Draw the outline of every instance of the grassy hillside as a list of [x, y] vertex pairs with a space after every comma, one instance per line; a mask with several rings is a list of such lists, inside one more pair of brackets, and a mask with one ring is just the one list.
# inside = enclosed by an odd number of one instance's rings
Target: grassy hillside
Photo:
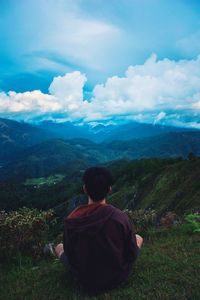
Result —
[[0, 162], [5, 162], [8, 160], [12, 160], [15, 156], [16, 152], [21, 150], [25, 148], [36, 144], [51, 138], [52, 135], [47, 131], [43, 129], [41, 129], [36, 126], [29, 124], [6, 119], [0, 118]]
[[[61, 203], [66, 202], [75, 195], [79, 194], [81, 191], [82, 182], [81, 181], [82, 174], [82, 170], [86, 169], [88, 165], [85, 161], [79, 160], [71, 161], [62, 166], [67, 168], [67, 172], [63, 175], [58, 172], [51, 176], [35, 178], [28, 178], [21, 182], [0, 182], [0, 210], [15, 210], [19, 208], [24, 206], [31, 207], [35, 207], [45, 209], [56, 206]], [[57, 175], [57, 178], [55, 174], [59, 174], [59, 178]]]
[[[200, 158], [196, 157], [191, 157], [191, 159], [145, 159], [129, 161], [123, 160], [105, 164], [110, 168], [114, 176], [115, 182], [113, 187], [113, 191], [109, 198], [109, 202], [122, 209], [129, 208], [133, 209], [138, 208], [154, 208], [160, 212], [172, 210], [179, 213], [195, 208], [200, 209], [200, 190], [199, 186], [200, 178]], [[25, 178], [23, 182], [0, 182], [0, 208], [5, 210], [16, 209], [22, 206], [35, 207], [44, 209], [54, 207], [64, 202], [64, 208], [68, 205], [70, 199], [75, 196], [82, 193], [82, 176], [84, 171], [90, 164], [84, 160], [73, 160], [66, 162], [50, 176], [29, 179]], [[55, 174], [59, 174], [58, 179]]]
[[110, 197], [110, 202], [122, 209], [127, 208], [153, 208], [160, 212], [172, 210], [178, 213], [180, 213], [193, 208], [200, 209], [200, 188], [199, 184], [200, 180], [200, 158], [193, 158], [189, 160], [175, 159], [167, 159], [163, 160], [159, 159], [146, 159], [129, 162], [120, 162], [109, 165], [115, 177], [115, 184], [113, 188], [113, 193]]
[[191, 152], [197, 155], [200, 155], [200, 131], [194, 132], [171, 132], [151, 137], [140, 139], [142, 138], [121, 142], [123, 141], [113, 141], [107, 145], [111, 151], [115, 151], [115, 155], [118, 156], [123, 153], [121, 156], [129, 158], [137, 158], [158, 157], [163, 158], [172, 157], [176, 157], [180, 156], [185, 157]]
[[145, 241], [140, 255], [136, 263], [133, 268], [131, 275], [127, 282], [113, 290], [103, 294], [90, 297], [84, 293], [76, 281], [71, 277], [69, 273], [66, 273], [60, 263], [57, 259], [34, 261], [30, 258], [26, 257], [21, 257], [17, 264], [7, 265], [1, 266], [0, 287], [0, 298], [6, 300], [19, 300], [23, 299], [42, 300], [68, 299], [72, 300], [83, 299], [87, 300], [108, 299], [140, 300], [144, 299], [153, 300], [157, 299], [164, 300], [196, 300], [200, 299], [200, 289], [199, 285], [200, 279], [200, 273], [198, 268], [199, 262], [200, 248], [197, 235], [183, 230], [180, 225], [169, 229], [148, 230], [145, 234]]
[[[1, 169], [0, 179], [4, 180], [6, 179], [10, 179], [19, 181], [23, 181], [28, 178], [40, 177], [47, 176], [51, 175], [54, 170], [58, 168], [62, 168], [64, 164], [68, 165], [72, 162], [83, 160], [89, 163], [97, 163], [98, 161], [95, 156], [95, 154], [92, 155], [89, 151], [83, 151], [83, 147], [79, 146], [78, 140], [75, 144], [68, 141], [57, 139], [52, 139], [54, 140], [49, 140], [42, 143], [29, 148], [19, 153], [17, 158], [15, 161], [8, 164]], [[88, 142], [90, 145], [91, 152], [93, 149], [93, 142]]]

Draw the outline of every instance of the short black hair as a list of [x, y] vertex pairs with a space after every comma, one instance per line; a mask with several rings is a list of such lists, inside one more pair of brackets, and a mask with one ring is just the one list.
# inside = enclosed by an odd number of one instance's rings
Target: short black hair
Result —
[[88, 168], [85, 172], [83, 176], [83, 181], [85, 185], [85, 188], [87, 193], [94, 202], [97, 202], [103, 200], [109, 192], [110, 188], [113, 184], [113, 178], [111, 173], [107, 168], [98, 166]]

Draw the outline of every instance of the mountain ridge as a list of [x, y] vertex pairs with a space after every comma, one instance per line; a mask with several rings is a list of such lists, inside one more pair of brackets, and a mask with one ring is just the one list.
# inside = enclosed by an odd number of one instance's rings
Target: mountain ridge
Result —
[[81, 139], [87, 139], [99, 144], [105, 143], [107, 144], [115, 140], [122, 140], [126, 141], [141, 138], [153, 137], [161, 134], [174, 131], [175, 132], [200, 132], [200, 130], [174, 127], [133, 122], [122, 125], [109, 125], [107, 126], [100, 124], [94, 127], [90, 127], [89, 125], [77, 126], [69, 122], [62, 123], [48, 122], [44, 122], [37, 125], [23, 122], [20, 122], [3, 118], [0, 118], [0, 166], [6, 162], [15, 158], [15, 154], [24, 149], [50, 139], [61, 138], [73, 140], [74, 138]]
[[184, 157], [185, 159], [191, 152], [195, 155], [200, 155], [200, 132], [173, 132], [171, 133], [167, 133], [150, 138], [138, 139], [126, 141], [115, 141], [108, 143], [97, 144], [89, 140], [81, 139], [68, 140], [58, 139], [50, 139], [39, 144], [34, 145], [16, 153], [16, 159], [8, 163], [1, 167], [0, 180], [6, 180], [10, 178], [22, 179], [36, 177], [41, 177], [51, 175], [55, 169], [58, 170], [64, 165], [68, 166], [66, 162], [82, 160], [91, 165], [100, 164], [121, 159], [135, 159], [159, 157], [160, 158]]

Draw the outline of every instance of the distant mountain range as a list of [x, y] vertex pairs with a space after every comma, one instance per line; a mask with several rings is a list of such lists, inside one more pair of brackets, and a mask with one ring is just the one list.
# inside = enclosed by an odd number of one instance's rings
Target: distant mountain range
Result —
[[23, 123], [11, 120], [5, 119], [0, 118], [0, 162], [7, 161], [5, 160], [9, 160], [14, 156], [15, 156], [16, 151], [19, 151], [25, 148], [41, 142], [50, 138], [51, 138], [51, 133], [43, 129], [41, 129], [33, 125], [25, 123]]
[[58, 123], [46, 121], [39, 124], [38, 126], [40, 129], [47, 130], [52, 133], [53, 136], [58, 138], [69, 139], [79, 138], [88, 139], [94, 142], [100, 143], [103, 142], [109, 142], [117, 140], [124, 140], [139, 139], [158, 135], [169, 132], [178, 132], [197, 131], [194, 129], [182, 128], [169, 126], [165, 126], [157, 124], [147, 124], [143, 123], [131, 122], [121, 125], [104, 125], [100, 124], [93, 127], [88, 125], [79, 126], [69, 122]]
[[[37, 125], [33, 125], [26, 123], [0, 118], [0, 166], [6, 162], [16, 159], [16, 154], [20, 151], [22, 151], [29, 147], [43, 142], [50, 139], [57, 139], [55, 138], [71, 140], [75, 138], [78, 139], [87, 139], [96, 143], [101, 143], [103, 142], [108, 143], [119, 140], [124, 141], [139, 139], [156, 136], [166, 133], [177, 132], [190, 132], [190, 129], [148, 124], [144, 124], [133, 122], [122, 125], [110, 125], [106, 126], [102, 125], [98, 125], [94, 127], [87, 125], [79, 126], [69, 122], [62, 123], [58, 123], [47, 121], [41, 123]], [[200, 132], [196, 130], [192, 130], [192, 132]]]
[[141, 139], [137, 139], [126, 141], [114, 141], [106, 145], [111, 151], [115, 152], [116, 156], [121, 154], [125, 157], [133, 159], [134, 158], [139, 158], [158, 157], [162, 158], [169, 157], [179, 157], [177, 156], [187, 157], [190, 152], [194, 153], [196, 155], [200, 155], [200, 132], [172, 132], [166, 133], [151, 137]]
[[167, 133], [157, 136], [140, 139], [136, 139], [128, 141], [115, 141], [108, 143], [104, 143], [98, 144], [88, 140], [80, 139], [69, 140], [57, 139], [51, 139], [25, 149], [15, 154], [15, 160], [13, 160], [1, 167], [0, 178], [1, 180], [12, 179], [19, 181], [28, 178], [47, 176], [51, 174], [58, 173], [68, 174], [68, 165], [76, 165], [77, 161], [80, 168], [80, 161], [82, 161], [84, 165], [90, 166], [120, 159], [137, 159], [153, 157], [167, 158], [168, 157], [187, 157], [189, 153], [193, 153], [196, 155], [200, 155], [200, 132], [173, 132], [171, 133]]

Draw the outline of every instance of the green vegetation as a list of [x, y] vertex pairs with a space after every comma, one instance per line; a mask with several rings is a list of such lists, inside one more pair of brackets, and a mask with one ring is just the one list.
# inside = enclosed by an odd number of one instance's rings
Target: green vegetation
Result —
[[129, 162], [117, 162], [110, 165], [110, 167], [115, 177], [115, 184], [113, 188], [113, 192], [110, 198], [110, 202], [122, 209], [130, 208], [139, 209], [139, 208], [146, 209], [155, 209], [160, 215], [166, 211], [174, 211], [179, 214], [182, 214], [186, 211], [193, 209], [197, 211], [200, 209], [200, 191], [199, 187], [200, 177], [200, 158], [195, 157], [195, 160], [171, 159], [145, 159]]
[[81, 287], [76, 280], [70, 274], [65, 272], [62, 266], [58, 260], [54, 258], [50, 259], [45, 258], [35, 259], [29, 256], [20, 256], [17, 262], [6, 265], [1, 265], [0, 288], [1, 299], [7, 300], [22, 299], [36, 299], [40, 300], [45, 299], [71, 299], [89, 299], [93, 300], [102, 299], [144, 299], [153, 300], [157, 299], [164, 300], [189, 300], [187, 299], [196, 300], [200, 299], [200, 289], [199, 285], [200, 279], [199, 265], [200, 245], [198, 241], [199, 235], [193, 232], [189, 226], [186, 231], [183, 224], [168, 227], [160, 227], [156, 229], [152, 227], [143, 231], [143, 236], [145, 241], [139, 257], [133, 268], [131, 275], [127, 282], [115, 289], [103, 294], [90, 296], [84, 293]]
[[[104, 126], [100, 124], [94, 127], [87, 126], [77, 126], [73, 123], [69, 122], [59, 123], [50, 122], [46, 121], [36, 125], [0, 118], [0, 165], [3, 165], [8, 162], [18, 159], [20, 157], [25, 158], [26, 150], [31, 151], [32, 148], [37, 153], [37, 147], [31, 147], [47, 140], [56, 139], [79, 139], [81, 146], [83, 139], [88, 139], [91, 141], [104, 142], [97, 152], [98, 157], [102, 159], [106, 158], [102, 153], [106, 147], [106, 143], [120, 139], [125, 140], [134, 140], [124, 146], [129, 153], [131, 158], [151, 156], [151, 154], [162, 157], [164, 156], [181, 155], [186, 156], [190, 151], [200, 155], [198, 132], [199, 131], [190, 129], [182, 128], [172, 127], [155, 124], [144, 124], [135, 122], [131, 122], [127, 124]], [[158, 135], [158, 138], [149, 143], [148, 137], [153, 137]], [[110, 155], [112, 144], [107, 149], [106, 156]], [[54, 148], [54, 144], [59, 140], [49, 141], [53, 146], [49, 148]], [[90, 144], [92, 149], [99, 146]], [[39, 177], [45, 176], [48, 174], [41, 174], [41, 170]], [[119, 147], [123, 147], [123, 142], [119, 143]], [[147, 137], [147, 140], [143, 142], [140, 140]], [[26, 164], [30, 164], [26, 156]], [[168, 133], [173, 135], [172, 136], [164, 135]], [[47, 148], [47, 153], [51, 151], [51, 150]], [[163, 139], [165, 140], [165, 144], [163, 146]], [[33, 158], [33, 163], [37, 163], [36, 162]], [[163, 134], [163, 138], [159, 137]], [[9, 175], [13, 175], [12, 171]], [[42, 144], [38, 147], [43, 147]], [[141, 139], [139, 140], [135, 141], [135, 139]], [[86, 152], [90, 147], [86, 149]], [[73, 150], [76, 151], [75, 147]], [[115, 159], [117, 158], [115, 154]]]
[[186, 220], [189, 224], [193, 230], [193, 232], [197, 232], [200, 233], [200, 214], [198, 213], [192, 213], [188, 214], [185, 218]]
[[[200, 191], [199, 187], [200, 177], [200, 157], [195, 157], [192, 159], [184, 159], [180, 158], [172, 159], [158, 159], [160, 158], [133, 160], [134, 161], [125, 160], [110, 162], [105, 164], [113, 173], [115, 182], [112, 193], [109, 197], [110, 203], [122, 209], [155, 209], [160, 215], [167, 211], [174, 211], [179, 214], [195, 209], [197, 212], [200, 208]], [[57, 170], [55, 174], [61, 174], [58, 176], [53, 174], [47, 177], [32, 178], [26, 181], [26, 184], [18, 182], [0, 182], [0, 210], [15, 210], [23, 206], [45, 209], [53, 208], [63, 203], [63, 209], [60, 210], [69, 213], [68, 204], [71, 198], [82, 193], [82, 175], [88, 164], [82, 160], [78, 161], [72, 161], [62, 165], [61, 169]]]
[[0, 259], [7, 260], [11, 260], [15, 258], [19, 254], [27, 251], [29, 254], [36, 255], [41, 255], [41, 249], [42, 245], [47, 239], [48, 235], [50, 232], [50, 225], [53, 225], [53, 219], [55, 223], [55, 218], [54, 214], [52, 210], [45, 211], [41, 211], [37, 209], [22, 208], [17, 211], [13, 211], [9, 213], [5, 213], [4, 211], [0, 212]]
[[[113, 142], [97, 144], [91, 141], [82, 139], [65, 140], [59, 139], [51, 139], [16, 152], [16, 155], [8, 162], [1, 164], [0, 181], [10, 180], [20, 182], [22, 182], [28, 178], [45, 177], [58, 173], [62, 173], [63, 165], [66, 166], [71, 163], [76, 164], [76, 161], [83, 161], [86, 165], [102, 164], [111, 161], [121, 159], [130, 159], [153, 158], [181, 157], [186, 158], [190, 152], [190, 158], [195, 159], [195, 155], [200, 155], [200, 132], [173, 132], [148, 138], [138, 139], [134, 139], [126, 141], [113, 141]], [[193, 156], [191, 157], [192, 152]]]
[[[200, 132], [168, 132], [169, 128], [161, 128], [154, 126], [134, 125], [117, 128], [109, 134], [109, 130], [104, 134], [105, 128], [101, 126], [92, 133], [80, 133], [87, 137], [95, 136], [95, 140], [101, 141], [107, 139], [104, 143], [97, 144], [91, 141], [79, 138], [71, 140], [63, 140], [59, 137], [80, 136], [79, 128], [75, 128], [69, 124], [59, 125], [47, 124], [42, 128], [31, 125], [0, 119], [0, 160], [0, 266], [1, 270], [0, 279], [0, 299], [11, 300], [32, 299], [75, 299], [107, 299], [190, 300], [200, 300], [200, 273], [198, 267], [200, 263], [200, 213], [200, 191], [199, 187], [200, 177], [200, 157], [195, 156], [200, 154]], [[63, 216], [69, 214], [71, 197], [82, 197], [82, 175], [85, 169], [95, 164], [103, 164], [111, 170], [114, 176], [115, 182], [112, 193], [107, 201], [121, 209], [126, 210], [137, 232], [145, 238], [144, 246], [128, 281], [112, 291], [99, 295], [90, 297], [85, 294], [77, 282], [70, 274], [66, 273], [57, 259], [45, 257], [42, 250], [46, 242], [61, 242], [63, 227], [62, 221]], [[142, 139], [123, 141], [112, 141], [120, 137], [127, 139], [132, 138], [148, 136]], [[166, 134], [157, 135], [162, 132]]]
[[62, 181], [65, 176], [66, 175], [60, 174], [56, 174], [54, 175], [53, 175], [46, 177], [35, 178], [27, 179], [26, 180], [24, 183], [26, 185], [30, 186], [34, 186], [36, 188], [40, 188], [40, 187], [45, 185], [49, 186], [54, 185], [61, 181]]

